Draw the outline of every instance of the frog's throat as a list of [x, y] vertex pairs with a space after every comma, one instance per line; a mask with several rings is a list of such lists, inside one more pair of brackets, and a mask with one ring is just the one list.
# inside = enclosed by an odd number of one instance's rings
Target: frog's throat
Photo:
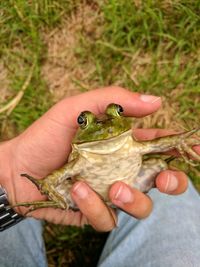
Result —
[[104, 140], [89, 142], [84, 143], [80, 144], [73, 144], [72, 147], [76, 150], [78, 150], [81, 154], [81, 150], [83, 152], [88, 152], [98, 154], [110, 154], [115, 152], [122, 148], [131, 138], [132, 141], [132, 130], [128, 130], [120, 135], [119, 136]]

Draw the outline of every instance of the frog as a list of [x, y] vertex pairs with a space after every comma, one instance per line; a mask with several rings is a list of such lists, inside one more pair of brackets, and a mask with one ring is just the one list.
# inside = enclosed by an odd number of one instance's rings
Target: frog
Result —
[[149, 190], [155, 187], [155, 181], [157, 176], [160, 172], [169, 168], [169, 162], [165, 159], [152, 156], [149, 158], [145, 159], [145, 155], [153, 155], [170, 151], [174, 149], [177, 151], [186, 163], [193, 165], [195, 161], [200, 162], [200, 157], [192, 147], [200, 144], [200, 140], [193, 135], [200, 133], [200, 128], [196, 128], [185, 132], [157, 138], [153, 140], [139, 141], [133, 134], [133, 118], [124, 116], [124, 110], [122, 106], [115, 103], [110, 103], [106, 108], [104, 114], [96, 115], [89, 111], [84, 111], [79, 114], [77, 121], [79, 127], [71, 145], [72, 149], [68, 158], [68, 162], [63, 166], [41, 179], [37, 179], [24, 172], [20, 175], [27, 178], [37, 187], [40, 192], [49, 198], [45, 201], [37, 201], [20, 203], [16, 203], [13, 207], [20, 206], [28, 207], [28, 212], [38, 209], [48, 207], [77, 210], [78, 208], [72, 199], [70, 193], [72, 186], [78, 181], [84, 181], [99, 195], [106, 204], [112, 206], [108, 196], [109, 189], [114, 182], [121, 181], [145, 193], [149, 192]]

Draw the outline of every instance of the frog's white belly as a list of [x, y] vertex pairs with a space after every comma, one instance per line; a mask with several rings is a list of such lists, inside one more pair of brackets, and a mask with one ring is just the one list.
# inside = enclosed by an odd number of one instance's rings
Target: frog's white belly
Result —
[[[79, 150], [79, 163], [82, 166], [78, 176], [77, 177], [78, 180], [83, 180], [87, 182], [97, 192], [106, 200], [109, 186], [115, 182], [120, 180], [130, 185], [133, 185], [134, 180], [137, 176], [141, 167], [142, 161], [142, 156], [134, 150], [138, 150], [133, 146], [133, 142], [132, 136], [128, 135], [123, 137], [123, 143], [121, 139], [121, 145], [118, 143], [112, 143], [116, 149], [114, 152], [114, 148], [111, 153], [101, 151], [109, 151], [109, 143], [101, 144], [101, 149], [99, 146], [99, 153], [95, 153], [91, 150], [92, 151]], [[102, 146], [106, 145], [105, 150]]]
[[95, 161], [93, 157], [91, 161], [90, 158], [83, 160], [84, 164], [84, 167], [80, 174], [80, 178], [78, 179], [82, 179], [85, 181], [101, 195], [105, 197], [107, 196], [107, 192], [110, 185], [117, 181], [121, 180], [128, 184], [133, 185], [134, 180], [137, 176], [141, 167], [141, 156], [137, 156], [133, 158], [133, 155], [125, 155], [129, 157], [129, 158], [126, 157], [116, 158], [112, 155], [101, 156], [101, 163], [99, 159]]

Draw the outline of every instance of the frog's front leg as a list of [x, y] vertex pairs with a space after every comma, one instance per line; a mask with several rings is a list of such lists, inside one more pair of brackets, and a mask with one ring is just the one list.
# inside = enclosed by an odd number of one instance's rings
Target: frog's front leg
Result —
[[193, 165], [193, 161], [187, 158], [187, 154], [191, 156], [194, 160], [200, 161], [200, 155], [197, 154], [191, 147], [196, 145], [200, 145], [200, 140], [191, 136], [199, 132], [200, 132], [200, 127], [199, 129], [195, 129], [184, 133], [161, 137], [154, 140], [140, 142], [141, 146], [140, 145], [141, 154], [156, 153], [165, 152], [171, 150], [175, 148], [180, 154], [186, 162], [192, 165]]
[[[44, 201], [40, 201], [24, 202], [14, 204], [12, 207], [18, 207], [20, 206], [29, 207], [27, 211], [24, 215], [25, 215], [30, 212], [41, 208], [53, 207], [54, 208], [67, 209], [69, 208], [71, 203], [64, 198], [57, 190], [48, 183], [48, 179], [47, 181], [39, 180], [40, 182], [40, 192], [46, 195], [47, 195], [49, 200]], [[34, 184], [36, 184], [35, 181], [36, 179], [32, 178], [34, 177], [28, 176], [25, 177], [29, 177], [30, 180], [33, 181], [32, 179], [34, 179]]]
[[142, 166], [138, 175], [133, 184], [133, 186], [142, 192], [147, 193], [150, 189], [155, 187], [155, 180], [158, 174], [162, 171], [168, 169], [168, 166], [167, 161], [163, 160], [164, 159], [151, 158], [147, 160], [145, 160], [143, 161]]
[[[24, 206], [29, 207], [28, 212], [32, 211], [36, 209], [47, 207], [51, 207], [58, 208], [67, 209], [69, 208], [71, 204], [70, 199], [67, 199], [60, 194], [59, 190], [57, 190], [57, 186], [63, 182], [64, 181], [65, 181], [66, 188], [66, 192], [71, 185], [71, 177], [77, 174], [78, 172], [78, 160], [75, 161], [72, 161], [66, 164], [61, 168], [57, 170], [56, 170], [44, 178], [42, 179], [37, 179], [27, 174], [21, 174], [21, 176], [28, 178], [31, 182], [35, 184], [40, 192], [48, 196], [49, 201], [40, 201], [28, 202], [18, 203], [13, 206], [13, 207], [20, 206]], [[69, 184], [68, 187], [66, 183], [69, 178]]]
[[51, 173], [42, 179], [37, 179], [25, 173], [20, 175], [24, 177], [25, 177], [31, 181], [33, 183], [34, 183], [40, 192], [44, 194], [48, 194], [50, 186], [51, 188], [55, 188], [56, 187], [64, 181], [78, 174], [79, 170], [78, 169], [78, 160], [74, 160], [74, 161], [69, 162], [59, 169], [56, 170]]
[[50, 207], [57, 208], [65, 209], [69, 207], [67, 207], [63, 208], [63, 205], [60, 203], [56, 201], [35, 201], [31, 202], [23, 202], [15, 204], [11, 206], [13, 208], [21, 206], [28, 207], [28, 210], [23, 214], [24, 216], [33, 211], [41, 208], [46, 208]]

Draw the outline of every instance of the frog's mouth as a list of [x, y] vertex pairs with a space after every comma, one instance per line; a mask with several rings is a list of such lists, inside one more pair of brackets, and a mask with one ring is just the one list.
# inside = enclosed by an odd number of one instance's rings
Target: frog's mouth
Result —
[[127, 141], [131, 136], [132, 132], [132, 130], [128, 130], [120, 135], [113, 137], [112, 138], [98, 141], [88, 142], [80, 144], [73, 144], [73, 145], [76, 149], [80, 151], [93, 153], [98, 154], [111, 154], [117, 151], [123, 147]]
[[78, 145], [90, 142], [94, 142], [99, 141], [109, 140], [115, 137], [117, 137], [126, 132], [132, 128], [132, 118], [126, 117], [119, 117], [113, 118], [105, 116], [107, 115], [103, 115], [95, 118], [95, 122], [91, 123], [90, 123], [82, 128], [81, 126], [78, 130], [72, 142], [72, 144], [78, 144]]

